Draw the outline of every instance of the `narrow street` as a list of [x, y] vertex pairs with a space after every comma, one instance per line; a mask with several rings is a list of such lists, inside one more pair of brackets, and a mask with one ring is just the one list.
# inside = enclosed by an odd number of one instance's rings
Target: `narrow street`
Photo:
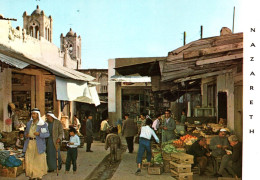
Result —
[[[43, 177], [43, 180], [55, 180], [53, 179], [62, 180], [67, 180], [71, 179], [80, 180], [106, 180], [104, 179], [118, 180], [125, 179], [123, 180], [142, 179], [156, 180], [160, 179], [168, 180], [174, 180], [170, 173], [164, 173], [160, 175], [149, 175], [145, 169], [143, 169], [141, 175], [137, 176], [135, 175], [136, 169], [136, 159], [138, 147], [138, 144], [134, 144], [134, 153], [130, 154], [123, 150], [121, 157], [121, 162], [113, 164], [108, 163], [109, 155], [109, 150], [106, 151], [104, 148], [104, 144], [99, 141], [94, 141], [92, 147], [93, 153], [89, 153], [85, 152], [85, 146], [78, 149], [78, 157], [77, 161], [78, 169], [76, 174], [72, 174], [72, 166], [69, 174], [65, 174], [65, 165], [64, 163], [61, 171], [60, 171], [58, 177], [56, 172], [49, 173]], [[195, 180], [216, 180], [218, 179], [207, 175], [202, 176], [194, 175], [193, 178]], [[16, 178], [18, 180], [22, 180], [29, 179], [25, 176], [25, 172]], [[66, 152], [62, 150], [62, 159], [65, 160], [66, 158]], [[124, 148], [125, 150], [126, 144], [125, 139], [121, 137]], [[1, 177], [0, 179], [10, 180], [14, 178], [5, 178]]]

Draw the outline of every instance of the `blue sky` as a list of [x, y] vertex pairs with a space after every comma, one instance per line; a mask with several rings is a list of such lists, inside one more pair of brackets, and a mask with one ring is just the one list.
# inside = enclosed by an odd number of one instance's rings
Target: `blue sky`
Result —
[[25, 10], [29, 15], [36, 9], [36, 5], [39, 5], [41, 10], [43, 10], [47, 16], [51, 15], [53, 19], [53, 43], [60, 47], [60, 33], [66, 34], [71, 27], [82, 39], [82, 68], [107, 68], [108, 64], [107, 60], [111, 58], [135, 57], [167, 56], [168, 52], [173, 50], [183, 45], [183, 32], [186, 31], [187, 37], [186, 42], [188, 43], [200, 38], [200, 26], [203, 25], [203, 37], [218, 36], [220, 31], [221, 27], [228, 27], [232, 30], [233, 10], [234, 6], [236, 7], [235, 32], [242, 32], [240, 21], [240, 9], [238, 0], [141, 0], [77, 0], [73, 1], [57, 0], [0, 0], [0, 14], [10, 18], [16, 18], [18, 22], [13, 22], [13, 26], [23, 26], [23, 22], [22, 15]]

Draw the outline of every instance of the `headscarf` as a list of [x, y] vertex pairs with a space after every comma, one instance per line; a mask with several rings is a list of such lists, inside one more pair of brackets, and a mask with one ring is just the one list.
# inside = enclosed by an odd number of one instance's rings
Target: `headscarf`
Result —
[[58, 119], [53, 113], [49, 111], [48, 113], [47, 111], [47, 115], [49, 115], [54, 119], [58, 120]]
[[[34, 110], [33, 108], [31, 112], [34, 112], [38, 114], [39, 121], [38, 121], [37, 125], [41, 125], [40, 126], [44, 125], [44, 122], [41, 117], [40, 110], [38, 108], [34, 108]], [[30, 120], [33, 120], [32, 116]]]

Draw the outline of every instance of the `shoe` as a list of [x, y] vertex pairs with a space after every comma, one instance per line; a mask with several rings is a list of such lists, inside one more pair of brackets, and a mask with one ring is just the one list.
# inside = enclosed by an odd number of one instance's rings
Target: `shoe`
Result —
[[65, 174], [68, 174], [69, 172], [70, 171], [65, 171]]
[[141, 169], [137, 169], [137, 172], [136, 170], [135, 175], [140, 175], [141, 171]]
[[216, 177], [222, 177], [222, 175], [217, 173], [213, 175]]
[[54, 170], [49, 170], [46, 172], [54, 172]]
[[88, 150], [85, 152], [94, 152], [92, 150]]
[[76, 174], [76, 171], [73, 171], [73, 174]]

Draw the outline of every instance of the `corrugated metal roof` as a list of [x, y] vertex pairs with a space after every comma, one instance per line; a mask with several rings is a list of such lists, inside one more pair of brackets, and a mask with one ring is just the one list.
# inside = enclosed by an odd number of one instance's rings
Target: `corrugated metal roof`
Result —
[[18, 60], [18, 59], [7, 56], [1, 53], [0, 54], [0, 61], [7, 64], [17, 68], [22, 69], [29, 65], [28, 63]]
[[[0, 53], [3, 54], [11, 59], [15, 59], [27, 64], [34, 65], [38, 67], [42, 68], [50, 72], [55, 75], [60, 77], [67, 78], [84, 81], [93, 81], [95, 78], [91, 76], [69, 68], [61, 66], [54, 65], [47, 62], [37, 60], [31, 57], [26, 56], [23, 54], [5, 46], [1, 44], [0, 45]], [[19, 68], [21, 69], [25, 68], [23, 67], [24, 68]]]

